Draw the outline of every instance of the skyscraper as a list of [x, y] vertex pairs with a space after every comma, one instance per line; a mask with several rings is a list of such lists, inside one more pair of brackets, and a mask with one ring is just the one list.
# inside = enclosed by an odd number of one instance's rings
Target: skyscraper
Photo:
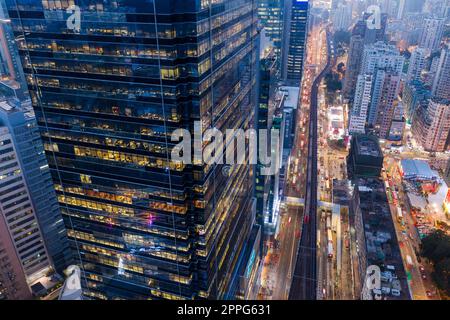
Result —
[[427, 58], [430, 52], [428, 49], [418, 47], [413, 51], [411, 57], [409, 61], [409, 65], [407, 74], [406, 79], [407, 82], [415, 80], [421, 80], [421, 74], [424, 69], [425, 69], [427, 61]]
[[[13, 272], [20, 278], [24, 278], [28, 286], [27, 290], [31, 292], [30, 287], [53, 269], [50, 261], [46, 246], [31, 198], [29, 189], [27, 185], [22, 164], [19, 158], [16, 141], [14, 134], [9, 129], [0, 119], [0, 222], [3, 233], [0, 246], [7, 252], [8, 260], [20, 262], [20, 268], [14, 267], [15, 263], [13, 262]], [[14, 107], [8, 102], [3, 100], [0, 103], [1, 112], [5, 113], [14, 112]]]
[[[21, 65], [10, 24], [4, 3], [0, 0], [0, 77], [2, 81], [8, 80], [8, 86], [16, 88], [15, 92], [19, 98], [23, 98], [27, 93], [26, 83], [23, 74]], [[3, 82], [3, 86], [7, 83]]]
[[406, 123], [404, 115], [405, 114], [404, 105], [401, 103], [396, 103], [394, 113], [393, 113], [391, 125], [389, 133], [388, 138], [391, 141], [402, 141], [404, 135], [404, 131]]
[[31, 108], [30, 100], [21, 102], [12, 100], [14, 101], [4, 103], [5, 108], [0, 108], [0, 124], [8, 129], [10, 133], [17, 150], [17, 156], [26, 184], [34, 211], [37, 218], [50, 259], [57, 272], [61, 273], [71, 263], [73, 256], [69, 248], [66, 232], [54, 189], [52, 180], [33, 110]]
[[439, 98], [450, 100], [450, 44], [447, 44], [441, 51], [441, 53], [438, 64], [433, 84], [432, 91], [433, 95]]
[[350, 99], [355, 91], [357, 78], [360, 73], [361, 66], [365, 45], [371, 44], [376, 42], [385, 40], [385, 32], [387, 20], [387, 17], [384, 13], [382, 16], [380, 29], [371, 29], [367, 28], [367, 20], [368, 16], [366, 13], [363, 19], [356, 22], [355, 26], [353, 28], [350, 40], [349, 53], [347, 58], [346, 71], [343, 86], [343, 96]]
[[441, 18], [449, 18], [448, 15], [450, 11], [450, 1], [448, 0], [425, 0], [425, 4], [424, 11], [436, 17]]
[[260, 22], [264, 28], [267, 36], [273, 42], [274, 46], [275, 52], [278, 58], [278, 64], [281, 59], [281, 54], [283, 31], [283, 25], [284, 27], [283, 19], [284, 17], [283, 12], [284, 4], [284, 0], [259, 0], [258, 3], [258, 15]]
[[439, 51], [435, 51], [430, 55], [428, 59], [429, 67], [427, 71], [425, 79], [424, 79], [426, 84], [432, 88], [435, 79], [437, 74], [440, 62], [441, 52]]
[[[380, 137], [384, 138], [389, 132], [394, 111], [394, 102], [397, 97], [404, 60], [395, 47], [381, 42], [365, 46], [364, 52], [361, 64], [360, 76], [358, 77], [357, 90], [350, 119], [350, 129], [357, 127], [357, 132], [362, 132], [361, 127], [362, 119], [366, 119], [368, 125], [374, 128]], [[366, 107], [367, 103], [367, 99], [370, 99], [370, 104]], [[368, 97], [368, 92], [370, 86], [370, 97]], [[359, 124], [352, 124], [352, 120]]]
[[364, 20], [360, 20], [354, 26], [350, 40], [349, 52], [346, 65], [346, 71], [343, 86], [343, 95], [348, 98], [352, 97], [354, 92], [355, 92], [356, 82], [359, 74], [362, 56], [364, 50], [365, 40], [364, 38], [366, 29], [366, 24]]
[[419, 47], [429, 49], [427, 50], [433, 51], [438, 49], [443, 35], [444, 25], [444, 20], [440, 18], [425, 18], [424, 20], [422, 32], [420, 36], [419, 43]]
[[336, 7], [333, 11], [332, 9], [331, 15], [333, 24], [333, 29], [336, 31], [341, 31], [339, 30], [347, 31], [350, 26], [352, 22], [352, 3], [350, 2], [346, 2], [344, 3], [339, 3], [337, 9]]
[[[18, 256], [13, 242], [10, 236], [7, 224], [3, 216], [0, 216], [0, 300], [16, 300], [31, 299], [31, 294], [21, 264], [21, 262]], [[2, 130], [0, 129], [0, 135]]]
[[411, 121], [416, 110], [418, 106], [422, 101], [427, 100], [431, 97], [431, 90], [425, 86], [423, 82], [419, 81], [412, 81], [404, 85], [403, 94], [403, 98], [402, 100], [406, 110], [406, 114], [409, 120]]
[[331, 0], [331, 10], [333, 10], [337, 9], [341, 1], [342, 0]]
[[[171, 161], [172, 142], [170, 133], [179, 128], [204, 130], [213, 127], [223, 132], [227, 129], [247, 129], [253, 125], [256, 100], [257, 61], [258, 57], [256, 2], [252, 0], [189, 1], [181, 0], [78, 2], [81, 18], [74, 26], [66, 21], [72, 17], [66, 10], [69, 3], [16, 1], [6, 1], [20, 52], [33, 103], [70, 242], [82, 271], [82, 282], [86, 296], [103, 299], [130, 298], [134, 299], [163, 298], [171, 299], [228, 297], [232, 284], [239, 280], [237, 273], [254, 222], [253, 199], [253, 168], [249, 165], [236, 165], [226, 170], [219, 164], [205, 165], [201, 160], [190, 164]], [[194, 146], [202, 151], [205, 146], [201, 143]]]
[[282, 79], [285, 80], [287, 85], [294, 86], [299, 86], [301, 82], [303, 69], [303, 64], [305, 49], [306, 37], [308, 30], [307, 22], [309, 1], [307, 0], [286, 0], [285, 2], [284, 15], [284, 28], [282, 58]]
[[394, 103], [396, 100], [399, 92], [399, 88], [401, 77], [399, 73], [390, 71], [379, 70], [376, 75], [375, 86], [376, 88], [380, 82], [381, 89], [378, 93], [374, 89], [369, 115], [369, 125], [372, 125], [380, 138], [387, 138], [393, 118], [396, 106]]
[[424, 0], [406, 0], [406, 11], [409, 12], [421, 12], [423, 9], [424, 4]]
[[413, 119], [412, 132], [417, 141], [426, 151], [439, 152], [446, 151], [447, 146], [446, 145], [450, 130], [450, 101], [444, 99], [434, 98], [429, 99], [427, 104], [422, 104], [416, 111]]
[[400, 20], [403, 18], [405, 12], [405, 8], [406, 0], [399, 0], [398, 4], [397, 19]]
[[373, 76], [369, 74], [366, 74], [358, 76], [356, 85], [355, 96], [353, 103], [352, 108], [349, 119], [349, 132], [352, 134], [358, 133], [363, 134], [365, 133], [365, 128], [367, 120], [367, 113], [369, 109], [371, 98]]

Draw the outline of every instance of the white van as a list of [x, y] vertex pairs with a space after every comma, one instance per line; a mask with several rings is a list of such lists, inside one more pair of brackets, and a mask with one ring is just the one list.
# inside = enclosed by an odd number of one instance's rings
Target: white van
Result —
[[402, 294], [401, 293], [400, 291], [396, 289], [392, 289], [391, 292], [392, 295], [398, 297]]

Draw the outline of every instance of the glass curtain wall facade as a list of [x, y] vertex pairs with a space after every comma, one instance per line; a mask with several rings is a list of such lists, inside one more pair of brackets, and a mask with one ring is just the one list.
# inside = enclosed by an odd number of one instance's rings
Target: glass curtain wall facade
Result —
[[[222, 165], [186, 164], [171, 161], [171, 151], [176, 142], [171, 141], [171, 134], [176, 128], [194, 129], [194, 121], [201, 121], [201, 130], [215, 127], [223, 132], [227, 129], [253, 127], [257, 95], [256, 81], [258, 73], [257, 4], [254, 0], [101, 0], [57, 1], [3, 0], [7, 6], [56, 190], [71, 245], [82, 270], [84, 292], [87, 297], [103, 299], [165, 299], [221, 298], [226, 291], [243, 246], [250, 233], [252, 221], [250, 210], [253, 186], [253, 167], [248, 165], [233, 165], [227, 174], [223, 174]], [[80, 29], [69, 29], [67, 21], [72, 13], [65, 12], [71, 4], [80, 7]]]
[[[260, 62], [259, 96], [257, 120], [257, 126], [258, 130], [271, 130], [273, 111], [273, 101], [276, 87], [277, 71], [276, 72], [277, 59], [275, 54], [272, 50], [268, 55], [262, 58]], [[257, 202], [256, 212], [256, 221], [262, 226], [264, 226], [264, 218], [267, 208], [268, 195], [269, 191], [268, 189], [270, 176], [262, 175], [260, 173], [260, 169], [265, 166], [259, 162], [255, 177], [256, 175], [255, 194]], [[270, 148], [270, 140], [267, 143], [267, 148]]]
[[308, 0], [288, 0], [285, 2], [284, 35], [282, 70], [282, 75], [287, 84], [291, 86], [299, 86], [301, 82], [303, 69], [303, 64], [305, 49], [306, 38], [308, 26], [307, 21], [309, 4]]
[[284, 0], [258, 0], [258, 15], [260, 22], [264, 28], [267, 36], [273, 41], [274, 46], [278, 59], [278, 64], [280, 63], [281, 55], [282, 42], [283, 30], [283, 16]]
[[17, 156], [26, 184], [30, 197], [42, 234], [50, 259], [56, 271], [61, 274], [64, 270], [72, 261], [72, 253], [68, 248], [68, 242], [65, 228], [54, 189], [53, 184], [36, 121], [32, 110], [27, 110], [29, 106], [28, 102], [21, 104], [16, 101], [9, 101], [0, 102], [10, 107], [6, 110], [0, 107], [0, 123], [8, 128], [17, 150]]

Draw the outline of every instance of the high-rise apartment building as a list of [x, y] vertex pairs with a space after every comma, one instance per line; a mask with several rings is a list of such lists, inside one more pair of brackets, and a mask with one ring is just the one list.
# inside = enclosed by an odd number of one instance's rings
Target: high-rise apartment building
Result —
[[31, 104], [18, 50], [4, 1], [0, 1], [0, 14], [1, 18], [0, 29], [0, 59], [6, 66], [6, 70], [0, 81], [0, 95], [4, 108], [0, 108], [0, 124], [8, 129], [12, 137], [17, 150], [17, 156], [29, 193], [35, 214], [38, 221], [52, 266], [60, 274], [71, 262], [72, 254], [68, 247], [68, 242], [65, 228], [60, 211], [39, 131]]
[[[371, 128], [372, 126], [380, 137], [385, 138], [389, 132], [394, 111], [394, 103], [398, 94], [404, 59], [395, 47], [381, 42], [376, 43], [365, 46], [364, 52], [361, 63], [360, 75], [358, 78], [357, 88], [350, 118], [350, 129], [355, 130], [354, 132], [362, 132], [362, 127], [363, 119]], [[371, 99], [368, 105], [367, 99]], [[352, 128], [358, 128], [357, 130]]]
[[450, 128], [450, 103], [448, 100], [436, 98], [430, 98], [428, 103], [420, 106], [416, 111], [413, 119], [412, 132], [415, 138], [426, 151], [439, 152], [445, 151], [447, 148], [447, 140], [449, 136]]
[[[249, 238], [254, 221], [253, 200], [253, 167], [249, 165], [236, 165], [224, 171], [221, 164], [207, 164], [197, 160], [192, 164], [170, 160], [175, 142], [171, 142], [171, 132], [182, 127], [192, 132], [214, 127], [223, 132], [227, 129], [246, 129], [252, 127], [256, 105], [256, 87], [258, 51], [257, 34], [257, 3], [251, 0], [186, 1], [180, 0], [78, 2], [81, 18], [79, 26], [66, 23], [71, 16], [66, 12], [69, 3], [16, 1], [6, 1], [19, 50], [56, 190], [70, 242], [82, 271], [82, 281], [85, 296], [102, 299], [193, 298], [214, 298], [229, 297], [230, 289], [239, 278], [237, 274], [246, 242]], [[194, 142], [194, 151], [203, 151], [206, 145]]]
[[344, 2], [338, 4], [337, 8], [331, 11], [331, 16], [333, 24], [333, 30], [338, 31], [347, 31], [350, 26], [352, 22], [352, 2]]
[[366, 13], [363, 19], [356, 22], [355, 26], [353, 28], [350, 40], [349, 52], [346, 65], [346, 72], [343, 85], [343, 95], [347, 98], [352, 98], [355, 91], [357, 78], [360, 72], [365, 45], [372, 44], [378, 41], [385, 41], [385, 32], [387, 20], [387, 16], [383, 13], [382, 17], [380, 29], [371, 29], [367, 28], [367, 20], [368, 16]]
[[441, 52], [436, 72], [434, 79], [432, 90], [433, 95], [439, 98], [450, 100], [450, 44], [447, 44], [441, 51]]
[[406, 0], [399, 0], [398, 2], [397, 19], [399, 20], [403, 19], [405, 12], [405, 10]]
[[[24, 174], [24, 169], [21, 163], [17, 144], [13, 133], [0, 119], [0, 215], [2, 234], [0, 247], [7, 252], [7, 259], [13, 261], [12, 265], [13, 273], [17, 275], [19, 281], [24, 278], [28, 286], [27, 290], [31, 292], [30, 287], [52, 270], [52, 265], [47, 250], [46, 246], [30, 194]], [[0, 103], [0, 109], [4, 112], [13, 111], [13, 107], [5, 100]], [[20, 263], [20, 270], [14, 261]]]
[[392, 71], [400, 74], [402, 72], [404, 63], [404, 57], [401, 56], [398, 50], [394, 45], [390, 45], [380, 41], [369, 45], [366, 45], [364, 51], [362, 61], [362, 65], [360, 73], [369, 73], [374, 74], [378, 69], [392, 70]]
[[369, 74], [365, 74], [358, 76], [356, 85], [355, 96], [353, 103], [352, 108], [349, 119], [349, 132], [352, 134], [364, 134], [367, 120], [367, 114], [370, 105], [372, 88], [373, 76]]
[[38, 221], [49, 256], [56, 271], [60, 273], [71, 263], [73, 256], [69, 246], [65, 228], [56, 196], [46, 157], [34, 114], [29, 100], [20, 102], [16, 100], [5, 101], [3, 103], [3, 108], [0, 108], [0, 124], [7, 128], [12, 137], [15, 146], [17, 150], [17, 160], [19, 161], [36, 217]]
[[361, 63], [362, 55], [364, 50], [365, 40], [364, 38], [366, 29], [366, 21], [360, 20], [354, 26], [350, 40], [349, 52], [346, 65], [346, 71], [343, 86], [343, 95], [348, 98], [352, 97], [356, 87], [356, 82], [359, 74]]
[[329, 9], [333, 10], [337, 9], [339, 5], [341, 2], [341, 0], [331, 0], [330, 2], [330, 6], [331, 8]]
[[422, 71], [426, 68], [427, 62], [427, 58], [430, 52], [428, 49], [417, 47], [419, 48], [415, 48], [411, 55], [411, 57], [409, 61], [408, 72], [407, 70], [406, 81], [408, 82], [417, 80], [421, 80], [421, 75]]
[[285, 80], [286, 84], [292, 86], [299, 86], [301, 82], [303, 69], [303, 63], [305, 51], [306, 38], [308, 30], [308, 26], [307, 21], [309, 4], [308, 0], [286, 0], [284, 10], [284, 32], [283, 39], [282, 62], [282, 79]]
[[[10, 236], [8, 226], [5, 219], [0, 214], [0, 300], [18, 300], [31, 299], [31, 293], [24, 274], [19, 256], [18, 256], [13, 242]], [[1, 132], [2, 128], [0, 128], [0, 136]]]
[[423, 23], [422, 32], [420, 36], [419, 43], [419, 47], [429, 49], [427, 50], [433, 51], [439, 49], [440, 44], [442, 39], [444, 28], [444, 19], [438, 18], [425, 18]]
[[0, 92], [9, 91], [9, 89], [20, 99], [27, 95], [27, 91], [25, 79], [23, 75], [22, 68], [12, 32], [5, 5], [2, 0], [0, 2], [0, 81], [1, 79], [0, 88]]
[[389, 16], [387, 17], [391, 17], [395, 18], [397, 15], [398, 10], [397, 9], [399, 5], [397, 0], [380, 0], [379, 4], [380, 4], [382, 13], [385, 13]]
[[398, 103], [395, 105], [395, 109], [393, 113], [391, 125], [389, 133], [388, 138], [391, 141], [396, 141], [401, 142], [403, 138], [404, 131], [406, 123], [404, 115], [405, 111], [404, 109], [404, 105], [402, 103]]
[[440, 60], [441, 52], [437, 51], [436, 51], [432, 53], [428, 59], [429, 63], [429, 66], [427, 72], [423, 75], [425, 76], [423, 80], [431, 89], [432, 87], [437, 74]]
[[[371, 124], [380, 138], [387, 138], [393, 118], [395, 109], [395, 102], [398, 96], [401, 77], [398, 73], [390, 71], [379, 70], [376, 74], [376, 77], [374, 85], [374, 90], [372, 93], [372, 98], [368, 120], [370, 126]], [[380, 89], [378, 92], [378, 85], [380, 85]]]
[[431, 90], [425, 86], [423, 82], [419, 81], [414, 81], [405, 83], [402, 94], [404, 95], [402, 100], [405, 108], [405, 113], [410, 121], [411, 121], [416, 110], [418, 106], [422, 101], [427, 100], [431, 97]]
[[403, 17], [396, 26], [396, 28], [391, 29], [391, 39], [394, 40], [401, 41], [400, 44], [406, 48], [413, 46], [418, 46], [419, 42], [423, 29], [423, 22], [427, 15], [421, 12], [419, 13], [405, 13]]
[[406, 11], [409, 12], [421, 12], [423, 9], [424, 4], [424, 0], [406, 0]]
[[450, 1], [448, 0], [425, 0], [424, 11], [429, 14], [439, 18], [449, 18], [450, 8]]

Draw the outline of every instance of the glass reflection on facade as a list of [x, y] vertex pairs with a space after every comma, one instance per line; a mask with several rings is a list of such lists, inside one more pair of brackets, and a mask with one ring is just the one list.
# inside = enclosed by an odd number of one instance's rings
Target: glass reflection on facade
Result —
[[283, 28], [283, 14], [284, 0], [258, 0], [258, 16], [261, 24], [264, 28], [267, 36], [273, 41], [274, 46], [277, 57], [280, 61], [281, 55], [282, 44]]
[[287, 84], [291, 86], [299, 86], [301, 82], [303, 69], [303, 60], [304, 56], [307, 30], [307, 24], [308, 8], [309, 4], [308, 0], [287, 0], [285, 3], [284, 34], [282, 70], [282, 75]]
[[[248, 128], [252, 126], [256, 101], [257, 55], [256, 0], [101, 0], [58, 1], [3, 0], [6, 5], [18, 45], [21, 59], [71, 245], [81, 266], [86, 297], [103, 299], [159, 299], [221, 298], [225, 295], [244, 243], [249, 237], [252, 221], [250, 212], [253, 183], [253, 168], [248, 165], [234, 165], [228, 175], [223, 175], [221, 165], [205, 166], [201, 164], [187, 165], [170, 162], [170, 152], [176, 142], [171, 142], [170, 135], [177, 128], [193, 129], [195, 120], [201, 121], [203, 130], [213, 126], [224, 132], [228, 128]], [[66, 22], [70, 15], [66, 10], [72, 5], [78, 5], [81, 11], [80, 30], [69, 30]]]

